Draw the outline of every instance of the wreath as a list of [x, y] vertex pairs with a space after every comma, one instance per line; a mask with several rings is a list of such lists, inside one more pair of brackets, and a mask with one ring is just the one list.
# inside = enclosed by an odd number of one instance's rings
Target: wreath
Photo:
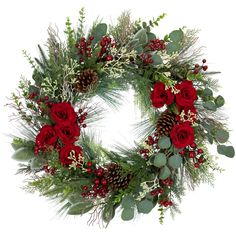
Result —
[[[81, 215], [91, 213], [89, 224], [98, 220], [107, 224], [111, 221], [119, 208], [122, 220], [129, 221], [138, 213], [147, 214], [157, 207], [160, 214], [159, 221], [163, 222], [165, 211], [178, 212], [178, 205], [187, 188], [193, 189], [203, 182], [211, 183], [214, 179], [214, 171], [223, 171], [217, 164], [215, 156], [208, 151], [208, 144], [216, 144], [218, 153], [231, 158], [235, 155], [233, 146], [227, 145], [229, 135], [222, 109], [225, 102], [223, 96], [215, 94], [218, 87], [217, 80], [212, 77], [216, 72], [208, 72], [207, 60], [201, 58], [201, 51], [196, 47], [197, 31], [181, 28], [173, 31], [161, 39], [152, 32], [165, 14], [146, 22], [132, 20], [129, 12], [122, 12], [115, 25], [108, 25], [97, 19], [85, 34], [85, 13], [83, 7], [79, 13], [79, 23], [74, 29], [68, 17], [65, 30], [66, 42], [61, 41], [58, 35], [58, 30], [49, 27], [46, 50], [38, 46], [40, 57], [32, 59], [26, 51], [22, 51], [33, 69], [32, 78], [28, 80], [22, 77], [17, 92], [12, 94], [10, 105], [17, 111], [13, 114], [16, 119], [20, 134], [13, 139], [12, 146], [15, 150], [12, 158], [21, 162], [18, 172], [28, 175], [25, 190], [32, 192], [37, 191], [42, 195], [56, 201], [60, 213], [71, 215]], [[98, 103], [94, 102], [95, 97], [111, 106], [118, 107], [121, 102], [121, 92], [134, 90], [136, 103], [142, 114], [142, 121], [137, 125], [140, 141], [133, 149], [119, 146], [112, 150], [107, 150], [98, 142], [89, 126], [101, 118], [104, 111]]]

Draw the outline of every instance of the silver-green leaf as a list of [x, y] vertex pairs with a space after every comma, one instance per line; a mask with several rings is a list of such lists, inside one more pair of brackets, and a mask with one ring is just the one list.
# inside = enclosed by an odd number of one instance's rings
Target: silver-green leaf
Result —
[[183, 159], [180, 155], [176, 154], [172, 156], [168, 159], [168, 164], [171, 168], [176, 169], [180, 167], [183, 161]]
[[167, 162], [167, 158], [165, 154], [163, 153], [158, 153], [155, 157], [153, 163], [154, 166], [159, 167], [165, 166]]
[[159, 177], [162, 181], [163, 180], [169, 177], [171, 173], [170, 169], [166, 166], [162, 167], [162, 169], [160, 171]]
[[165, 136], [163, 136], [158, 140], [158, 144], [159, 148], [163, 149], [167, 149], [171, 146], [171, 142], [169, 137]]
[[122, 220], [127, 221], [132, 220], [134, 217], [134, 208], [124, 208], [121, 215]]
[[26, 147], [21, 147], [23, 148], [20, 148], [16, 151], [15, 152], [12, 156], [13, 159], [17, 161], [23, 162], [27, 162], [28, 161], [34, 157], [34, 153], [33, 150]]
[[145, 199], [143, 200], [137, 204], [138, 212], [142, 213], [147, 214], [152, 210], [154, 206], [152, 201]]

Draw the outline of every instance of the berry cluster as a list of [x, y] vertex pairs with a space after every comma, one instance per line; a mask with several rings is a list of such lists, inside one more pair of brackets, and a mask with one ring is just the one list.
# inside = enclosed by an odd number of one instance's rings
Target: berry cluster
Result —
[[158, 196], [159, 194], [163, 194], [164, 190], [161, 188], [157, 188], [153, 190], [149, 193], [153, 196]]
[[198, 74], [201, 70], [205, 71], [209, 68], [207, 67], [209, 66], [205, 65], [206, 61], [206, 59], [203, 59], [202, 61], [202, 65], [196, 64], [195, 65], [193, 71], [194, 74]]
[[203, 156], [204, 151], [200, 148], [197, 148], [197, 146], [194, 142], [193, 144], [184, 149], [180, 151], [180, 155], [189, 157], [189, 158], [193, 160], [194, 164], [195, 169], [196, 168], [199, 168], [201, 164], [205, 162], [205, 160]]
[[46, 164], [43, 166], [43, 171], [44, 169], [45, 173], [50, 173], [48, 174], [54, 175], [56, 170], [54, 167], [49, 167], [48, 164]]
[[78, 119], [77, 117], [78, 122], [81, 127], [85, 128], [88, 126], [83, 122], [86, 120], [88, 113], [83, 111], [83, 109], [79, 109], [78, 112]]
[[80, 57], [80, 61], [81, 63], [84, 62], [85, 58], [90, 58], [92, 55], [92, 50], [91, 46], [93, 39], [94, 41], [94, 36], [90, 36], [86, 42], [86, 40], [83, 36], [79, 41], [80, 42], [77, 42], [75, 46], [78, 50], [78, 54]]
[[110, 51], [111, 47], [115, 47], [115, 44], [109, 36], [104, 36], [99, 43], [99, 44], [101, 47], [101, 49], [98, 55], [98, 60], [100, 61], [104, 60], [107, 61], [111, 61], [113, 60], [113, 56], [110, 53]]
[[173, 206], [173, 202], [169, 200], [160, 200], [160, 202], [159, 202], [161, 206], [168, 207], [169, 206]]
[[149, 42], [148, 47], [152, 50], [150, 51], [154, 51], [165, 50], [166, 48], [165, 42], [164, 40], [154, 39], [155, 40], [150, 40], [150, 44]]
[[149, 156], [149, 149], [142, 149], [138, 152], [142, 155], [143, 158], [147, 159]]
[[148, 65], [153, 63], [152, 55], [148, 53], [149, 54], [142, 53], [140, 56], [140, 57], [142, 61], [145, 65]]
[[98, 197], [105, 198], [107, 194], [109, 191], [108, 187], [108, 183], [106, 179], [104, 177], [104, 170], [102, 167], [96, 168], [94, 167], [92, 162], [88, 161], [86, 165], [87, 165], [87, 173], [91, 174], [95, 174], [94, 181], [93, 179], [93, 184], [90, 189], [88, 186], [83, 186], [82, 188], [83, 192], [82, 193], [82, 197], [94, 197], [94, 198]]

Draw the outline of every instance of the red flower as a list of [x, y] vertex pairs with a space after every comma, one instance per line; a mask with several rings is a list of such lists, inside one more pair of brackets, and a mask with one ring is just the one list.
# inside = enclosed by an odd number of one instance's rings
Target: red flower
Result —
[[51, 146], [54, 147], [57, 141], [58, 137], [53, 127], [49, 125], [46, 125], [41, 128], [39, 133], [36, 137], [36, 145], [39, 150], [45, 150], [47, 146]]
[[192, 81], [184, 81], [181, 83], [176, 85], [175, 88], [179, 90], [180, 90], [180, 92], [176, 94], [176, 101], [177, 105], [186, 107], [184, 106], [192, 107], [194, 102], [197, 98], [196, 88], [195, 90], [194, 86], [193, 88]]
[[61, 141], [65, 144], [67, 144], [74, 143], [80, 135], [80, 129], [76, 123], [72, 123], [74, 124], [64, 125], [55, 125], [55, 129]]
[[152, 92], [151, 93], [151, 98], [153, 106], [157, 108], [160, 108], [166, 104], [167, 105], [169, 105], [173, 103], [174, 99], [174, 95], [172, 94], [170, 89], [166, 90], [165, 89], [165, 84], [161, 82], [158, 82], [154, 84], [154, 88]]
[[51, 118], [56, 124], [65, 125], [76, 122], [77, 116], [74, 110], [74, 109], [69, 102], [61, 102], [63, 103], [59, 103], [53, 104], [53, 105], [50, 110], [50, 114]]
[[[67, 166], [71, 164], [72, 164], [72, 162], [76, 160], [78, 162], [82, 155], [82, 148], [78, 146], [74, 146], [73, 144], [69, 144], [65, 146], [60, 150], [60, 161], [62, 165]], [[75, 160], [72, 159], [73, 157]], [[71, 157], [71, 160], [70, 158]]]
[[194, 129], [188, 124], [190, 123], [184, 123], [180, 124], [176, 124], [171, 131], [170, 136], [172, 142], [175, 147], [180, 149], [192, 144], [194, 141]]

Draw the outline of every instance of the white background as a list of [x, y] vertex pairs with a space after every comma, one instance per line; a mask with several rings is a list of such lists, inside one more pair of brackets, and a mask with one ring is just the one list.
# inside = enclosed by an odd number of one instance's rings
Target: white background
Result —
[[[210, 70], [219, 70], [223, 73], [218, 77], [222, 86], [221, 93], [227, 100], [225, 112], [229, 114], [229, 121], [230, 128], [236, 130], [235, 121], [235, 67], [236, 61], [235, 24], [236, 18], [234, 0], [214, 1], [169, 0], [141, 1], [121, 0], [113, 1], [109, 0], [83, 1], [79, 0], [55, 1], [43, 0], [39, 1], [13, 0], [1, 1], [0, 3], [0, 28], [1, 32], [0, 43], [0, 108], [1, 120], [0, 125], [1, 141], [0, 166], [0, 235], [59, 235], [113, 235], [126, 234], [141, 235], [145, 234], [166, 235], [224, 235], [231, 236], [236, 235], [235, 223], [236, 201], [235, 180], [236, 174], [235, 159], [228, 159], [220, 156], [219, 163], [226, 171], [222, 174], [217, 176], [214, 189], [204, 184], [194, 192], [189, 192], [181, 205], [182, 213], [173, 220], [167, 214], [164, 226], [159, 225], [157, 210], [153, 210], [151, 214], [143, 216], [139, 215], [136, 220], [127, 223], [121, 221], [118, 216], [110, 225], [108, 229], [101, 229], [97, 226], [90, 227], [86, 225], [87, 217], [69, 218], [63, 218], [55, 217], [55, 208], [48, 201], [35, 195], [27, 194], [21, 189], [23, 177], [14, 175], [18, 164], [9, 158], [12, 152], [8, 143], [9, 139], [2, 134], [11, 132], [11, 124], [7, 117], [8, 110], [2, 105], [7, 102], [6, 98], [15, 87], [21, 74], [30, 77], [31, 70], [21, 53], [21, 49], [26, 49], [33, 55], [37, 55], [36, 44], [46, 41], [46, 29], [50, 23], [55, 23], [63, 32], [65, 19], [69, 15], [74, 22], [77, 18], [79, 9], [85, 5], [87, 12], [88, 26], [98, 15], [103, 16], [106, 21], [114, 20], [124, 9], [131, 9], [134, 18], [141, 17], [148, 19], [164, 12], [169, 15], [161, 22], [161, 27], [155, 31], [162, 35], [184, 25], [190, 28], [200, 28], [200, 44], [206, 46], [205, 52]], [[104, 145], [109, 146], [122, 137], [129, 143], [133, 142], [134, 136], [130, 135], [130, 125], [136, 121], [138, 116], [132, 105], [132, 99], [128, 98], [126, 104], [120, 111], [109, 114], [111, 120], [101, 136], [104, 140]], [[235, 145], [235, 130], [231, 135], [231, 142]]]

